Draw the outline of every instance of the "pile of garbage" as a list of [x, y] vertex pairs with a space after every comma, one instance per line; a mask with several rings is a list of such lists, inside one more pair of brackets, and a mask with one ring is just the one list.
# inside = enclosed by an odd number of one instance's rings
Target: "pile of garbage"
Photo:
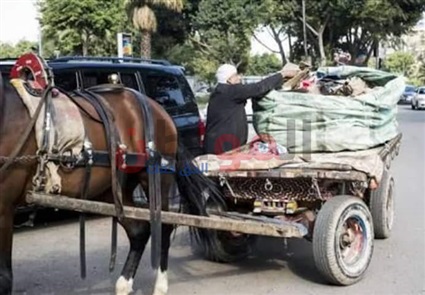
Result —
[[292, 153], [332, 152], [364, 150], [378, 146], [397, 136], [398, 132], [398, 124], [396, 118], [398, 100], [405, 87], [404, 79], [389, 73], [374, 69], [343, 65], [345, 66], [319, 68], [317, 72], [312, 75], [305, 69], [290, 85], [279, 90], [273, 91], [260, 100], [253, 100], [253, 124], [256, 131], [265, 142], [271, 138], [275, 142], [284, 146]]

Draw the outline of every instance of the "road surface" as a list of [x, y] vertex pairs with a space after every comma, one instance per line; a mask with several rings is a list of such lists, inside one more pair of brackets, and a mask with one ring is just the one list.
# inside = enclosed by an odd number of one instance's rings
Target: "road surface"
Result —
[[[425, 294], [425, 121], [425, 111], [411, 111], [409, 106], [401, 106], [399, 114], [400, 129], [403, 133], [403, 140], [400, 154], [393, 164], [392, 171], [396, 181], [396, 216], [393, 236], [388, 240], [376, 242], [372, 261], [364, 279], [355, 285], [348, 287], [337, 287], [327, 285], [315, 270], [310, 243], [303, 240], [288, 240], [286, 248], [282, 240], [261, 238], [253, 256], [245, 261], [231, 265], [213, 263], [205, 261], [191, 252], [186, 231], [180, 228], [172, 243], [169, 274], [170, 282], [169, 294], [174, 295], [203, 294], [213, 295], [282, 294], [348, 294], [404, 294]], [[41, 224], [32, 229], [19, 230], [15, 236], [14, 253], [14, 284], [15, 294], [112, 294], [113, 287], [123, 264], [128, 246], [125, 235], [120, 231], [117, 269], [112, 273], [108, 273], [110, 219], [98, 218], [88, 222], [87, 260], [88, 268], [87, 280], [79, 279], [78, 238], [78, 224], [76, 220], [56, 222], [45, 225]], [[149, 266], [150, 251], [146, 251], [134, 283], [135, 294], [151, 294], [154, 278]]]

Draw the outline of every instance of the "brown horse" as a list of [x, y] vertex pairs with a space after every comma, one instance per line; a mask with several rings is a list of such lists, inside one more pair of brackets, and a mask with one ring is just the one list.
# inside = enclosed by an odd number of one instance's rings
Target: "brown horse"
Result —
[[[193, 214], [205, 214], [201, 192], [207, 186], [213, 185], [210, 180], [199, 173], [190, 175], [177, 172], [188, 164], [193, 165], [191, 159], [180, 148], [176, 128], [171, 118], [160, 105], [148, 98], [155, 129], [154, 139], [158, 153], [176, 158], [176, 174], [161, 174], [160, 179], [162, 202], [162, 210], [168, 210], [168, 202], [176, 181], [182, 199]], [[10, 167], [0, 178], [0, 294], [12, 294], [12, 244], [14, 212], [17, 206], [25, 203], [25, 195], [32, 187], [32, 179], [37, 167], [36, 163], [19, 163]], [[102, 97], [108, 102], [115, 120], [115, 124], [122, 143], [126, 145], [129, 152], [140, 152], [140, 142], [144, 142], [144, 134], [146, 130], [140, 105], [134, 92], [124, 88], [122, 90], [102, 92]], [[15, 89], [4, 79], [0, 80], [0, 102], [0, 157], [6, 157], [10, 155], [31, 120], [27, 110]], [[116, 294], [129, 294], [132, 289], [133, 280], [151, 231], [149, 222], [124, 219], [119, 222], [128, 234], [130, 249], [120, 277], [116, 284]], [[104, 151], [108, 149], [104, 126], [100, 124], [98, 114], [92, 105], [86, 99], [78, 96], [74, 98], [80, 107], [87, 136], [95, 150]], [[113, 198], [111, 187], [111, 167], [93, 167], [88, 187], [87, 199], [113, 203]], [[160, 262], [154, 294], [166, 294], [168, 287], [167, 273], [168, 261], [168, 253], [173, 226], [163, 224]], [[124, 205], [134, 205], [133, 192], [138, 184], [142, 186], [149, 200], [148, 173], [146, 167], [134, 171], [126, 172], [122, 193]], [[85, 168], [76, 168], [70, 172], [59, 171], [62, 181], [62, 194], [71, 198], [80, 198], [80, 188], [85, 176]], [[19, 155], [35, 155], [37, 148], [34, 130]]]

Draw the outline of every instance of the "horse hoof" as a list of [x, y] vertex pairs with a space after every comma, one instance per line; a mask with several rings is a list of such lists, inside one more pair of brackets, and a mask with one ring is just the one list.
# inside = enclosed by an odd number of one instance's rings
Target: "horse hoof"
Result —
[[128, 295], [132, 293], [133, 291], [132, 287], [133, 283], [133, 279], [126, 280], [122, 275], [117, 281], [115, 287], [116, 295]]
[[154, 295], [166, 295], [168, 292], [168, 276], [166, 271], [162, 272], [160, 269], [157, 274], [157, 276], [155, 284], [155, 288], [153, 294]]

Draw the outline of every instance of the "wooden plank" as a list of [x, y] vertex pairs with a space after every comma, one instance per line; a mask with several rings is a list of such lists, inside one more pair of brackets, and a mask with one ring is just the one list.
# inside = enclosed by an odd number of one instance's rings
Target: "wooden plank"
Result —
[[[307, 234], [306, 228], [300, 224], [287, 222], [280, 224], [262, 222], [233, 220], [233, 219], [216, 216], [207, 217], [178, 213], [162, 211], [162, 222], [168, 224], [172, 224], [202, 228], [217, 230], [238, 232], [247, 234], [278, 237], [296, 237], [300, 238]], [[31, 192], [26, 197], [27, 202], [47, 207], [104, 215], [109, 216], [116, 216], [115, 205], [106, 203], [69, 198], [65, 196]], [[148, 209], [138, 208], [128, 206], [124, 206], [124, 215], [126, 218], [150, 221], [150, 213]]]

